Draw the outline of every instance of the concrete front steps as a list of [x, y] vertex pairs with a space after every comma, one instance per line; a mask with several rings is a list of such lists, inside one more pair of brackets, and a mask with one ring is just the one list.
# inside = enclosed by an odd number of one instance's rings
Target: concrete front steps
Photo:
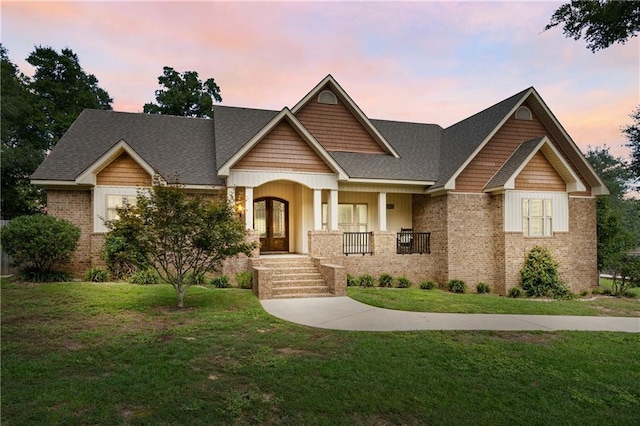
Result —
[[271, 256], [265, 255], [260, 258], [259, 266], [267, 268], [272, 271], [271, 280], [272, 290], [271, 297], [278, 299], [288, 298], [329, 297], [333, 296], [313, 261], [308, 256], [296, 255], [275, 255]]

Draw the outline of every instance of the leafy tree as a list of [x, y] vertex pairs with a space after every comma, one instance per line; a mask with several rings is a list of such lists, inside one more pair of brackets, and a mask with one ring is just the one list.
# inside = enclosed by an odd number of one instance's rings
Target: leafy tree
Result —
[[163, 75], [158, 77], [159, 84], [165, 88], [156, 90], [155, 94], [157, 104], [151, 103], [146, 103], [143, 108], [144, 113], [171, 115], [190, 117], [212, 117], [212, 109], [213, 101], [221, 102], [220, 89], [212, 77], [203, 82], [199, 78], [198, 73], [194, 71], [188, 71], [181, 73], [166, 65], [163, 69]]
[[611, 197], [617, 200], [622, 200], [627, 192], [629, 191], [632, 174], [626, 161], [620, 157], [614, 157], [610, 152], [610, 148], [606, 145], [603, 147], [588, 147], [586, 158], [598, 174], [602, 179], [609, 190]]
[[597, 225], [597, 263], [599, 271], [609, 270], [617, 261], [621, 255], [631, 249], [635, 244], [636, 239], [634, 234], [625, 229], [622, 219], [621, 211], [613, 207], [612, 198], [605, 196], [603, 197], [598, 197], [596, 204]]
[[562, 26], [564, 35], [578, 40], [583, 37], [587, 42], [587, 46], [592, 52], [607, 48], [615, 43], [623, 44], [631, 38], [636, 36], [640, 29], [640, 1], [599, 0], [573, 0], [556, 9], [544, 30], [548, 30], [557, 26]]
[[105, 90], [99, 87], [97, 78], [92, 74], [86, 73], [80, 65], [78, 57], [70, 48], [63, 48], [60, 54], [50, 47], [38, 46], [26, 59], [28, 63], [35, 67], [35, 73], [29, 86], [32, 91], [40, 100], [40, 106], [46, 115], [51, 139], [49, 148], [55, 145], [77, 117], [85, 108], [112, 110], [111, 104], [113, 100]]
[[36, 47], [26, 60], [36, 68], [33, 79], [23, 75], [9, 59], [5, 48], [0, 46], [2, 65], [1, 85], [2, 103], [1, 131], [2, 145], [1, 173], [2, 215], [4, 219], [37, 212], [45, 202], [46, 195], [43, 190], [30, 185], [30, 177], [45, 157], [47, 151], [52, 148], [84, 108], [111, 109], [111, 100], [106, 91], [98, 87], [95, 76], [85, 73], [80, 66], [77, 56], [69, 49], [65, 49], [59, 54], [51, 48]]
[[9, 60], [6, 49], [0, 45], [1, 68], [1, 83], [0, 87], [2, 104], [0, 123], [1, 155], [0, 159], [1, 199], [1, 211], [3, 220], [23, 215], [33, 214], [39, 211], [44, 195], [39, 189], [30, 184], [30, 176], [44, 159], [45, 151], [48, 147], [46, 125], [46, 118], [38, 104], [38, 98], [29, 90], [27, 77], [20, 73], [17, 67]]
[[58, 219], [51, 216], [36, 214], [38, 215], [22, 216], [14, 219], [2, 228], [0, 236], [3, 248], [13, 259], [14, 265], [24, 269], [31, 267], [40, 272], [52, 271], [55, 265], [68, 263], [77, 246], [81, 231], [74, 225], [63, 219]]
[[224, 259], [241, 254], [249, 255], [256, 245], [245, 241], [246, 231], [243, 224], [237, 220], [231, 207], [225, 202], [214, 202], [201, 197], [188, 195], [180, 185], [162, 185], [155, 181], [148, 193], [140, 193], [136, 206], [126, 206], [118, 211], [120, 219], [106, 223], [110, 231], [126, 237], [127, 243], [135, 246], [151, 267], [155, 269], [160, 277], [174, 287], [178, 300], [178, 307], [182, 308], [185, 292], [195, 282], [190, 278], [201, 276], [208, 272], [219, 270]]
[[640, 106], [629, 116], [633, 119], [633, 123], [626, 126], [622, 130], [627, 138], [627, 142], [626, 146], [631, 149], [631, 158], [630, 171], [635, 179], [640, 181]]

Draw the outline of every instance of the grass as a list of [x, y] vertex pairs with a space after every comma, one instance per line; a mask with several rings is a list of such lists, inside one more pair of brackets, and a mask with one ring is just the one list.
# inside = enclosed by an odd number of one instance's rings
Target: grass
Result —
[[352, 332], [315, 329], [288, 323], [268, 316], [249, 290], [192, 288], [187, 292], [185, 309], [176, 311], [174, 290], [166, 285], [140, 286], [125, 284], [22, 284], [3, 281], [2, 286], [2, 389], [2, 425], [60, 424], [288, 424], [540, 424], [637, 424], [640, 417], [640, 340], [636, 334], [573, 332]]
[[366, 304], [390, 309], [425, 312], [466, 313], [524, 314], [539, 315], [615, 316], [640, 317], [640, 299], [605, 297], [565, 300], [539, 300], [523, 298], [515, 299], [489, 294], [480, 295], [476, 294], [456, 294], [440, 290], [369, 288], [348, 287], [348, 295], [354, 299]]

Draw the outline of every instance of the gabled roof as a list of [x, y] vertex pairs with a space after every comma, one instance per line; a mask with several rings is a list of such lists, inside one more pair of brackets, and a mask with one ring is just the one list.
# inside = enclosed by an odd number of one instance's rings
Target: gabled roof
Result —
[[439, 178], [431, 190], [442, 189], [453, 189], [455, 178], [473, 158], [517, 108], [532, 89], [529, 88], [510, 97], [443, 130], [441, 138]]
[[217, 178], [214, 147], [211, 142], [213, 131], [213, 120], [159, 115], [139, 114], [87, 109], [82, 112], [31, 178], [38, 183], [42, 180], [75, 183], [76, 178], [91, 167], [117, 144], [123, 141], [149, 165], [166, 179], [171, 180], [177, 178], [181, 183], [189, 185], [224, 185], [224, 180]]
[[537, 152], [541, 151], [549, 161], [567, 185], [567, 192], [576, 192], [585, 191], [586, 188], [577, 175], [551, 142], [547, 136], [542, 136], [522, 143], [513, 153], [485, 186], [485, 192], [504, 191], [504, 190], [515, 189], [515, 179], [529, 162]]
[[330, 74], [329, 74], [292, 108], [291, 110], [294, 115], [313, 98], [318, 96], [320, 92], [328, 87], [344, 102], [348, 109], [353, 113], [355, 117], [387, 153], [397, 158], [399, 156], [395, 149], [378, 130], [371, 122], [358, 106]]
[[232, 167], [280, 123], [286, 120], [300, 136], [316, 153], [337, 175], [339, 180], [346, 180], [348, 176], [335, 160], [329, 154], [322, 146], [308, 131], [291, 112], [288, 108], [284, 108], [265, 125], [260, 130], [241, 146], [241, 148], [230, 157], [225, 163], [220, 165], [217, 173], [221, 176], [228, 176]]

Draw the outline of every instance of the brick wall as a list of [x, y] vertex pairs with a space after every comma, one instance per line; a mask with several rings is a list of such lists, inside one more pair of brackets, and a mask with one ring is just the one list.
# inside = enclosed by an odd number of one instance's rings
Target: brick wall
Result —
[[569, 198], [569, 233], [555, 233], [553, 237], [541, 237], [537, 238], [525, 237], [520, 233], [505, 233], [505, 279], [506, 291], [520, 284], [520, 273], [527, 255], [534, 246], [542, 246], [550, 250], [554, 258], [559, 264], [559, 272], [560, 276], [574, 293], [592, 289], [598, 284], [597, 261], [596, 208], [594, 198]]
[[449, 237], [447, 225], [448, 224], [447, 205], [447, 196], [442, 196], [432, 197], [428, 195], [413, 195], [412, 200], [413, 222], [413, 229], [417, 232], [431, 232], [430, 243], [431, 252], [429, 261], [430, 263], [432, 279], [440, 283], [446, 282], [448, 278], [448, 267], [449, 263], [448, 252], [448, 245]]
[[76, 276], [82, 276], [86, 270], [90, 268], [92, 264], [92, 255], [91, 236], [93, 232], [93, 221], [92, 192], [88, 190], [55, 190], [51, 189], [47, 191], [47, 210], [48, 214], [57, 218], [61, 218], [66, 219], [80, 228], [81, 234], [78, 246], [67, 269]]

